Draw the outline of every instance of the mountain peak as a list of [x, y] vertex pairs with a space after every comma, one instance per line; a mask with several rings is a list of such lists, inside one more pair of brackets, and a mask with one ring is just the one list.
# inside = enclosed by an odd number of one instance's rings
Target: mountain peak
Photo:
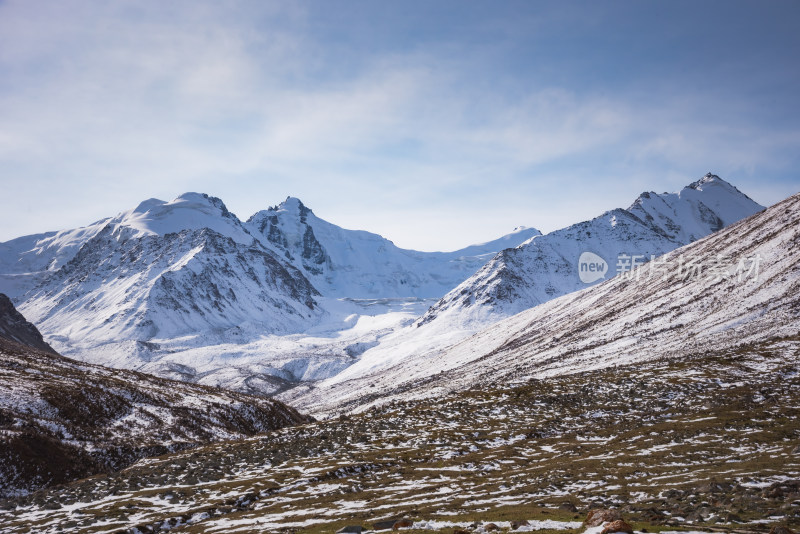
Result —
[[141, 202], [136, 208], [120, 214], [112, 221], [113, 225], [124, 230], [123, 234], [128, 237], [134, 236], [163, 235], [189, 230], [200, 230], [207, 228], [242, 243], [250, 243], [252, 239], [242, 227], [238, 218], [229, 211], [221, 199], [203, 193], [187, 192], [168, 202], [152, 198]]
[[235, 217], [227, 208], [223, 201], [219, 198], [204, 193], [188, 192], [181, 195], [169, 203], [167, 204], [178, 205], [182, 205], [179, 207], [198, 208], [203, 208], [210, 206], [219, 210], [224, 217]]
[[703, 176], [703, 177], [687, 186], [688, 189], [693, 189], [701, 191], [703, 186], [709, 184], [714, 184], [725, 185], [729, 187], [733, 187], [732, 185], [717, 175], [710, 172]]
[[305, 215], [311, 212], [311, 209], [305, 206], [303, 202], [299, 198], [291, 196], [286, 196], [288, 197], [273, 210], [278, 211], [284, 210], [293, 213], [300, 213], [301, 215]]

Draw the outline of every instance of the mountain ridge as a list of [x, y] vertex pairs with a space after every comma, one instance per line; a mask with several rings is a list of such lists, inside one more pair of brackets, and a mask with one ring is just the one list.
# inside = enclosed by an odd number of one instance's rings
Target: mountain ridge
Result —
[[[642, 193], [628, 209], [616, 208], [592, 219], [535, 238], [514, 248], [502, 251], [475, 274], [446, 295], [428, 311], [418, 324], [429, 323], [441, 315], [462, 315], [465, 322], [476, 321], [479, 327], [491, 322], [470, 309], [485, 306], [493, 308], [489, 313], [495, 320], [509, 316], [554, 298], [587, 287], [576, 271], [580, 252], [588, 251], [601, 255], [609, 266], [615, 266], [620, 255], [637, 256], [643, 261], [659, 256], [764, 209], [729, 183], [710, 173], [676, 193]], [[706, 204], [714, 205], [715, 211]]]
[[246, 224], [254, 235], [259, 235], [304, 273], [323, 295], [341, 298], [401, 298], [405, 297], [434, 298], [441, 296], [465, 278], [479, 269], [492, 255], [509, 246], [516, 246], [541, 232], [533, 228], [523, 228], [494, 240], [449, 252], [423, 252], [399, 248], [390, 240], [368, 231], [345, 229], [319, 218], [296, 197], [289, 197], [279, 205], [256, 213], [247, 220]]

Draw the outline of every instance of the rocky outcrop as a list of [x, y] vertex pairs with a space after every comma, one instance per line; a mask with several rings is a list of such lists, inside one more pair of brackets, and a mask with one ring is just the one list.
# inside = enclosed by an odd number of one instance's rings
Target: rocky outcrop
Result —
[[18, 312], [9, 297], [4, 294], [0, 293], [0, 337], [10, 341], [15, 342], [28, 347], [55, 354], [55, 351], [44, 341], [43, 337], [37, 328]]

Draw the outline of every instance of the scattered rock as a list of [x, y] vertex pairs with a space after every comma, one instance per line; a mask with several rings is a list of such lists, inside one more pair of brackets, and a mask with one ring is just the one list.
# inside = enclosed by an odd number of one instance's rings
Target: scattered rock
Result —
[[574, 513], [578, 511], [577, 507], [573, 504], [569, 502], [563, 502], [559, 507], [559, 509]]
[[621, 532], [622, 533], [633, 534], [633, 529], [631, 525], [622, 519], [618, 519], [613, 521], [606, 525], [600, 534], [609, 534]]
[[373, 530], [391, 530], [395, 524], [401, 519], [399, 518], [392, 519], [380, 521], [373, 524]]
[[493, 523], [489, 523], [485, 525], [484, 526], [484, 530], [488, 532], [490, 531], [494, 531], [501, 530], [499, 526]]
[[769, 534], [796, 534], [794, 531], [785, 526], [777, 525], [775, 525], [770, 529]]

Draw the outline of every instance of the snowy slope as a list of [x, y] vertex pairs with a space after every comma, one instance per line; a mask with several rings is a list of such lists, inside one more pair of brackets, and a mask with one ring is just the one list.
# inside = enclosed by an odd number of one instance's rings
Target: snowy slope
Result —
[[628, 209], [615, 209], [593, 219], [544, 235], [536, 236], [515, 248], [503, 250], [475, 274], [433, 305], [415, 324], [397, 330], [382, 338], [380, 344], [368, 351], [339, 377], [343, 380], [374, 372], [376, 367], [388, 368], [410, 357], [429, 355], [433, 357], [444, 347], [450, 346], [500, 320], [558, 297], [589, 287], [579, 276], [578, 261], [584, 252], [593, 253], [604, 260], [608, 267], [596, 284], [615, 276], [619, 256], [636, 257], [640, 263], [673, 250], [763, 208], [719, 177], [709, 174], [674, 194], [643, 193]]
[[675, 194], [644, 193], [627, 209], [615, 209], [595, 218], [533, 239], [515, 248], [502, 251], [475, 274], [442, 298], [421, 320], [421, 325], [444, 317], [448, 322], [470, 326], [474, 330], [557, 297], [587, 287], [579, 275], [579, 259], [584, 252], [590, 252], [604, 259], [607, 265], [606, 275], [593, 284], [616, 275], [622, 254], [624, 263], [633, 262], [642, 263], [696, 240], [764, 209], [730, 184], [715, 175], [708, 174]]
[[[421, 353], [392, 361], [368, 351], [357, 365], [307, 391], [296, 390], [285, 397], [298, 405], [322, 413], [339, 409], [358, 409], [398, 397], [441, 395], [446, 391], [464, 389], [481, 384], [500, 384], [666, 357], [681, 357], [713, 350], [719, 353], [752, 343], [771, 342], [784, 344], [786, 351], [800, 352], [800, 197], [796, 195], [753, 216], [670, 253], [627, 276], [619, 276], [595, 286], [553, 300], [502, 321], [465, 340], [432, 353]], [[700, 271], [686, 269], [689, 264], [700, 265]]]
[[452, 252], [423, 252], [401, 249], [382, 236], [364, 231], [346, 230], [319, 218], [297, 198], [289, 197], [280, 205], [257, 213], [248, 220], [247, 225], [253, 234], [258, 234], [303, 272], [324, 296], [358, 298], [401, 298], [405, 297], [438, 298], [474, 273], [495, 254], [503, 249], [516, 246], [532, 237], [541, 234], [537, 229], [521, 227], [511, 233], [496, 240]]
[[246, 322], [259, 323], [264, 332], [284, 332], [301, 330], [318, 321], [323, 312], [319, 310], [314, 299], [318, 294], [302, 274], [260, 244], [225, 207], [219, 199], [189, 192], [171, 202], [150, 200], [108, 221], [99, 232], [95, 233], [66, 264], [48, 276], [42, 284], [26, 294], [20, 308], [59, 349], [78, 346], [99, 345], [122, 340], [147, 341], [156, 337], [167, 338], [211, 330], [222, 331]]
[[0, 292], [7, 294], [12, 300], [16, 300], [62, 266], [74, 256], [83, 244], [100, 232], [111, 219], [109, 218], [94, 223], [88, 226], [76, 229], [25, 236], [0, 244]]

